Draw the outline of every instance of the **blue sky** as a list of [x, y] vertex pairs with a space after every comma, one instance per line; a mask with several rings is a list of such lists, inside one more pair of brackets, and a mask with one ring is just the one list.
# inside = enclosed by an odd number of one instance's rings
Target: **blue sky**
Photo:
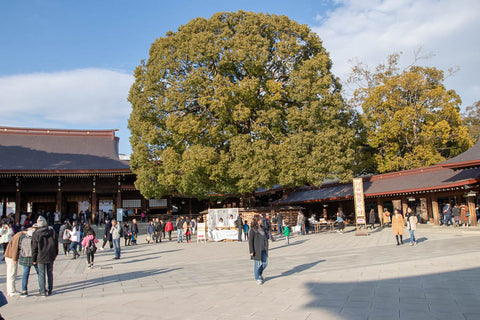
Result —
[[309, 25], [321, 38], [334, 63], [334, 73], [345, 81], [352, 64], [348, 60], [362, 61], [372, 66], [382, 62], [387, 55], [395, 51], [405, 51], [405, 64], [411, 62], [415, 50], [422, 46], [422, 53], [434, 55], [423, 63], [444, 69], [459, 66], [460, 70], [446, 81], [447, 87], [456, 90], [463, 99], [465, 107], [480, 99], [480, 68], [477, 62], [480, 45], [477, 40], [480, 29], [480, 2], [473, 0], [398, 0], [274, 1], [163, 1], [141, 0], [137, 1], [115, 0], [94, 1], [52, 0], [0, 1], [0, 115], [0, 126], [10, 126], [55, 128], [100, 129], [119, 128], [120, 153], [130, 153], [127, 124], [130, 108], [126, 99], [133, 80], [132, 72], [142, 59], [147, 59], [150, 46], [155, 39], [198, 16], [209, 17], [216, 12], [241, 10], [286, 15], [300, 23]]

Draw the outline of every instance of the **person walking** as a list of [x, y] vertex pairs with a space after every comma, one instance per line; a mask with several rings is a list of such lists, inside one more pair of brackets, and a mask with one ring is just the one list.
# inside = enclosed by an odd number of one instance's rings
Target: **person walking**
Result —
[[185, 239], [187, 243], [191, 243], [191, 226], [190, 219], [187, 217], [184, 222], [182, 228], [183, 226], [183, 231], [185, 235]]
[[283, 232], [283, 217], [282, 213], [278, 213], [277, 218], [277, 226], [278, 224], [277, 230], [278, 234], [282, 234]]
[[73, 221], [70, 242], [71, 240], [70, 249], [73, 253], [73, 257], [72, 260], [77, 259], [80, 255], [77, 250], [77, 248], [80, 244], [81, 235], [79, 226], [77, 225], [77, 221]]
[[336, 220], [338, 224], [338, 228], [337, 232], [344, 233], [344, 219], [341, 211], [338, 211]]
[[244, 241], [248, 241], [249, 227], [247, 220], [244, 221], [243, 229], [244, 237]]
[[20, 232], [11, 237], [5, 249], [4, 253], [4, 257], [6, 265], [6, 282], [7, 296], [16, 296], [20, 294], [16, 291], [15, 280], [17, 273], [18, 264], [19, 256], [19, 245], [20, 239], [24, 234], [26, 232]]
[[123, 225], [123, 230], [124, 236], [125, 246], [129, 246], [131, 245], [132, 233], [130, 232], [130, 228], [129, 223], [125, 221]]
[[459, 227], [460, 225], [460, 217], [461, 215], [459, 205], [456, 203], [452, 209], [452, 216], [454, 224], [454, 227]]
[[33, 233], [37, 230], [37, 225], [35, 224], [31, 227], [21, 236], [19, 244], [20, 253], [19, 254], [19, 265], [23, 266], [22, 287], [22, 291], [19, 297], [28, 297], [28, 284], [31, 267], [34, 267], [36, 271], [38, 277], [38, 266], [33, 264], [32, 241]]
[[289, 242], [290, 230], [288, 226], [289, 225], [284, 225], [282, 229], [283, 229], [283, 235], [285, 236], [287, 245], [289, 245]]
[[464, 227], [469, 227], [470, 212], [469, 211], [468, 206], [463, 203], [463, 204], [460, 205], [460, 224]]
[[177, 229], [177, 243], [183, 242], [183, 222], [184, 224], [183, 218], [181, 215], [178, 219], [177, 217], [176, 225]]
[[173, 223], [169, 220], [168, 220], [165, 226], [165, 232], [168, 233], [169, 241], [172, 241], [172, 232], [174, 229]]
[[242, 241], [243, 223], [242, 219], [241, 214], [238, 214], [236, 222], [236, 227], [238, 231], [238, 236], [237, 238], [240, 243]]
[[[139, 230], [136, 219], [133, 219], [132, 222], [131, 226], [132, 240], [132, 245], [136, 245], [137, 243], [138, 236], [139, 232]], [[113, 226], [113, 223], [112, 224]]]
[[253, 219], [250, 230], [249, 239], [249, 247], [250, 257], [254, 262], [254, 278], [257, 284], [260, 285], [264, 283], [263, 273], [268, 264], [268, 236], [262, 227], [262, 219], [260, 215], [256, 214]]
[[[101, 250], [103, 251], [106, 244], [108, 242], [111, 250], [113, 248], [112, 237], [110, 231], [112, 227], [112, 222], [107, 217], [105, 220], [104, 234], [103, 239], [103, 243], [99, 250]], [[101, 212], [103, 212], [102, 210]]]
[[408, 227], [410, 234], [410, 245], [413, 246], [417, 244], [415, 236], [415, 233], [416, 227], [418, 223], [418, 218], [410, 208], [408, 208], [407, 211], [408, 216], [407, 221]]
[[371, 209], [369, 213], [369, 221], [370, 227], [372, 230], [375, 229], [375, 224], [376, 214], [374, 209]]
[[1, 227], [0, 230], [0, 245], [1, 245], [3, 249], [3, 253], [1, 261], [4, 261], [5, 254], [6, 248], [8, 244], [11, 240], [13, 236], [14, 233], [12, 228], [11, 228], [7, 222], [4, 222]]
[[394, 215], [392, 217], [392, 229], [397, 241], [397, 246], [401, 244], [403, 245], [403, 229], [405, 224], [404, 219], [399, 209], [395, 209], [394, 211]]
[[147, 230], [147, 235], [146, 240], [149, 245], [151, 241], [153, 244], [153, 240], [155, 229], [153, 223], [154, 222], [150, 220], [148, 223]]
[[299, 230], [298, 234], [304, 235], [304, 216], [302, 212], [299, 212], [297, 218], [297, 224], [299, 228]]
[[121, 253], [120, 243], [121, 233], [121, 227], [119, 223], [114, 219], [111, 220], [112, 226], [110, 232], [111, 234], [114, 250], [115, 255], [113, 259], [120, 259]]
[[[54, 238], [54, 230], [47, 225], [45, 218], [39, 217], [37, 221], [38, 229], [32, 234], [32, 254], [33, 264], [38, 266], [38, 278], [40, 293], [41, 296], [50, 296], [53, 292], [53, 265], [58, 253], [58, 245]], [[48, 287], [46, 287], [46, 279], [48, 282]]]
[[391, 215], [388, 209], [386, 207], [384, 210], [384, 218], [383, 223], [385, 226], [389, 226], [391, 223]]
[[96, 243], [98, 243], [98, 238], [97, 240], [96, 235], [93, 229], [88, 226], [85, 230], [85, 237], [83, 238], [81, 243], [84, 248], [85, 246], [85, 252], [87, 256], [88, 269], [92, 269], [93, 268], [94, 260], [94, 256], [97, 250]]
[[449, 223], [451, 223], [452, 212], [452, 208], [450, 204], [450, 203], [447, 202], [442, 209], [442, 211], [444, 219], [444, 226], [447, 227]]
[[159, 220], [157, 217], [154, 225], [155, 235], [155, 242], [158, 243], [162, 241], [163, 225], [163, 220]]
[[70, 243], [71, 233], [71, 226], [67, 219], [64, 224], [60, 227], [59, 234], [59, 240], [62, 244], [63, 250], [65, 256], [68, 256], [70, 249], [69, 249], [71, 242]]

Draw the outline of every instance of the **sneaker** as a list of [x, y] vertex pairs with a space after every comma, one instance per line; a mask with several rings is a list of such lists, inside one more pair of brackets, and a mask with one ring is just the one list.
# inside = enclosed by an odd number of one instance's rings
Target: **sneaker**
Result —
[[262, 285], [263, 284], [262, 280], [258, 279], [259, 280], [256, 280], [257, 285]]
[[28, 293], [26, 292], [22, 292], [21, 294], [20, 292], [20, 297], [27, 297], [28, 295]]
[[104, 248], [102, 247], [99, 248], [101, 249], [99, 250], [104, 251]]

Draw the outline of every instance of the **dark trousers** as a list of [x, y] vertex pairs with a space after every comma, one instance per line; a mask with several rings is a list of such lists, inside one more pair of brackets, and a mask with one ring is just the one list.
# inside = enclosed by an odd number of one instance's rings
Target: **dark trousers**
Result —
[[70, 250], [70, 242], [66, 241], [63, 242], [63, 246], [64, 254], [66, 255]]
[[94, 253], [92, 252], [88, 252], [86, 253], [87, 257], [87, 261], [89, 265], [92, 264], [93, 266], [94, 260]]
[[[38, 276], [39, 288], [40, 294], [46, 294], [44, 293], [52, 294], [53, 286], [53, 263], [41, 264], [43, 263], [39, 263], [37, 264], [38, 268]], [[48, 291], [46, 291], [46, 277], [48, 285], [47, 287]]]
[[102, 247], [103, 248], [104, 248], [108, 240], [110, 248], [110, 249], [113, 248], [113, 244], [111, 239], [107, 240], [104, 236]]

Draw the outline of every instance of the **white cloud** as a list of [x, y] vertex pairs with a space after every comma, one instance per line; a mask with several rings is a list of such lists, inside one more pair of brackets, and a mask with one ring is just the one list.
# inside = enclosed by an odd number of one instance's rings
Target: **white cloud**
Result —
[[335, 9], [317, 17], [319, 26], [312, 28], [321, 38], [334, 63], [333, 72], [343, 80], [347, 79], [352, 65], [349, 60], [364, 62], [371, 67], [383, 62], [389, 53], [404, 51], [405, 54], [400, 61], [407, 65], [413, 61], [413, 52], [422, 46], [422, 54], [434, 53], [435, 57], [419, 61], [419, 64], [434, 66], [443, 70], [453, 67], [460, 66], [460, 71], [445, 81], [447, 88], [454, 89], [462, 98], [465, 107], [480, 99], [480, 94], [477, 89], [479, 84], [480, 65], [477, 61], [480, 50], [480, 43], [477, 39], [480, 31], [480, 1], [472, 0], [408, 0], [404, 1], [392, 0], [341, 0], [336, 3], [341, 5]]
[[26, 126], [39, 124], [44, 127], [48, 124], [62, 124], [62, 126], [82, 126], [89, 128], [100, 126], [105, 128], [129, 117], [130, 107], [127, 98], [129, 89], [134, 80], [132, 75], [114, 71], [99, 69], [81, 69], [77, 70], [49, 73], [39, 73], [15, 75], [0, 77], [0, 111], [2, 115], [1, 124], [6, 125], [12, 124]]
[[110, 70], [92, 68], [50, 73], [37, 73], [6, 76], [0, 77], [0, 124], [6, 126], [44, 128], [97, 129], [119, 129], [116, 135], [120, 137], [120, 152], [129, 154], [131, 150], [128, 139], [130, 134], [126, 124], [130, 113], [130, 105], [127, 100], [129, 90], [134, 80], [132, 75]]

